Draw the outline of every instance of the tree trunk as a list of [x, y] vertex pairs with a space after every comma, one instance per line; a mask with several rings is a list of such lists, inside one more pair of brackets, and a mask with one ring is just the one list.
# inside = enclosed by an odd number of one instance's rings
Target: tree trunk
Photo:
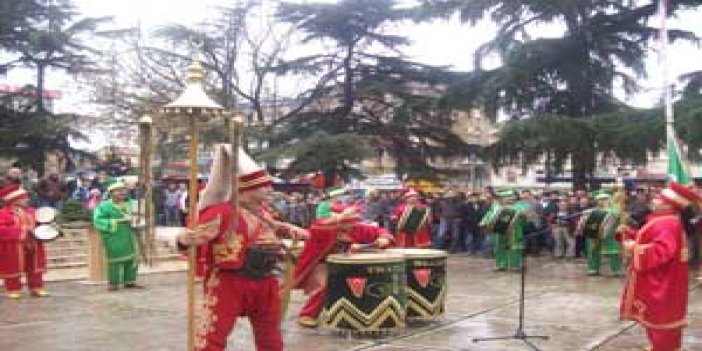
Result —
[[[597, 181], [594, 179], [595, 163], [595, 152], [594, 148], [586, 148], [588, 149], [576, 151], [572, 156], [572, 185], [574, 190], [586, 190], [594, 188], [594, 184]], [[588, 176], [590, 177], [588, 182]]]
[[45, 65], [42, 63], [37, 63], [37, 82], [35, 94], [36, 104], [36, 110], [38, 114], [44, 112], [43, 95], [45, 75]]
[[323, 175], [324, 173], [324, 188], [334, 187], [337, 176], [336, 166], [335, 166], [328, 169], [324, 170]]

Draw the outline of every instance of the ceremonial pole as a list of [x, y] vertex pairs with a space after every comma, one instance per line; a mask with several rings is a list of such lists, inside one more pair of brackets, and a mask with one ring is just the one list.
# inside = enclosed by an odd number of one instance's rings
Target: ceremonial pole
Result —
[[139, 210], [138, 212], [139, 218], [138, 222], [140, 225], [143, 217], [145, 227], [142, 228], [144, 246], [142, 249], [146, 262], [149, 266], [153, 266], [154, 257], [155, 241], [153, 202], [153, 188], [151, 172], [152, 134], [152, 129], [153, 121], [150, 116], [146, 115], [138, 120], [139, 127], [140, 147], [140, 164], [139, 181], [140, 195], [144, 198], [138, 201]]
[[[199, 60], [195, 58], [192, 63], [186, 70], [186, 88], [176, 100], [162, 107], [162, 114], [177, 117], [187, 117], [189, 133], [189, 193], [188, 228], [195, 229], [198, 222], [198, 211], [197, 207], [198, 195], [198, 170], [199, 122], [210, 117], [221, 116], [225, 113], [221, 106], [210, 99], [205, 92], [203, 86], [205, 72]], [[195, 290], [196, 246], [189, 246], [187, 253], [188, 260], [187, 281], [187, 351], [194, 351], [195, 347]]]
[[[239, 150], [241, 142], [241, 136], [243, 133], [243, 120], [238, 116], [233, 116], [228, 119], [229, 131], [228, 140], [231, 147], [232, 174], [231, 185], [232, 183], [232, 193], [230, 199], [231, 206], [235, 209], [238, 209], [239, 185], [239, 176], [238, 178], [239, 171], [238, 167], [239, 163]], [[232, 227], [237, 229], [238, 215], [232, 217]]]

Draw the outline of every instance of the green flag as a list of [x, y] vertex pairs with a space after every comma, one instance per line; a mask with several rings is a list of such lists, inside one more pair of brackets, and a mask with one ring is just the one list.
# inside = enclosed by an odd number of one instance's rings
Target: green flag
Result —
[[667, 139], [668, 162], [667, 173], [669, 180], [677, 182], [684, 185], [688, 185], [692, 183], [691, 179], [684, 162], [679, 144], [672, 128], [668, 128]]

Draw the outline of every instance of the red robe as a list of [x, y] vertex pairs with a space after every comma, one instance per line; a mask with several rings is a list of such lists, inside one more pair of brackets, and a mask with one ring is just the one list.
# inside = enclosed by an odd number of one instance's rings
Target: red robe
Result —
[[[21, 209], [13, 207], [5, 207], [0, 210], [0, 278], [7, 279], [17, 279], [26, 274], [30, 283], [30, 289], [34, 289], [41, 288], [41, 280], [40, 276], [46, 271], [46, 256], [44, 246], [42, 242], [35, 239], [31, 232], [36, 225], [35, 214], [35, 210], [29, 207]], [[35, 282], [37, 275], [39, 278], [39, 283]]]
[[199, 223], [209, 223], [219, 220], [218, 235], [208, 243], [198, 247], [198, 261], [205, 272], [205, 306], [203, 320], [198, 324], [196, 349], [200, 351], [220, 351], [226, 348], [227, 339], [238, 317], [245, 316], [249, 318], [253, 331], [257, 351], [283, 351], [283, 345], [279, 322], [280, 309], [279, 286], [277, 279], [273, 276], [257, 280], [238, 275], [235, 271], [244, 267], [247, 249], [262, 236], [273, 237], [272, 228], [250, 212], [238, 211], [237, 230], [231, 230], [234, 212], [229, 203], [221, 203], [207, 208], [200, 212]]
[[383, 228], [359, 222], [353, 225], [352, 230], [345, 234], [339, 235], [339, 227], [335, 225], [329, 225], [327, 220], [317, 220], [309, 229], [309, 236], [299, 257], [295, 268], [293, 288], [302, 289], [310, 296], [300, 312], [300, 316], [316, 318], [322, 310], [326, 291], [326, 267], [323, 262], [329, 254], [336, 253], [343, 249], [341, 245], [374, 243], [379, 237], [385, 237], [392, 241], [391, 234]]
[[646, 327], [655, 350], [673, 350], [679, 347], [680, 340], [665, 340], [656, 345], [655, 336], [657, 331], [665, 333], [675, 329], [679, 330], [686, 325], [686, 314], [688, 294], [688, 274], [686, 237], [683, 226], [678, 216], [671, 212], [659, 212], [648, 216], [645, 224], [636, 234], [635, 239], [636, 243], [632, 255], [620, 308], [620, 316], [622, 320], [633, 320]]
[[[419, 228], [417, 232], [413, 234], [399, 231], [396, 234], [395, 242], [397, 247], [407, 247], [405, 248], [414, 247], [425, 248], [431, 246], [431, 213], [427, 217], [427, 221]], [[408, 204], [400, 204], [393, 210], [392, 219], [397, 223], [402, 218], [404, 213], [412, 207], [427, 209], [428, 207], [422, 204], [416, 204], [412, 205]]]

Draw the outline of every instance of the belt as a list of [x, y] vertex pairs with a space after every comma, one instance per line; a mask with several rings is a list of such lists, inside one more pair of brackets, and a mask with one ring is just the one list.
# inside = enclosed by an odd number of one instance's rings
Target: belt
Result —
[[243, 268], [241, 269], [220, 269], [220, 273], [221, 272], [232, 274], [245, 278], [252, 280], [262, 280], [274, 276], [275, 271], [271, 270], [266, 272], [260, 271], [256, 271], [248, 269]]

